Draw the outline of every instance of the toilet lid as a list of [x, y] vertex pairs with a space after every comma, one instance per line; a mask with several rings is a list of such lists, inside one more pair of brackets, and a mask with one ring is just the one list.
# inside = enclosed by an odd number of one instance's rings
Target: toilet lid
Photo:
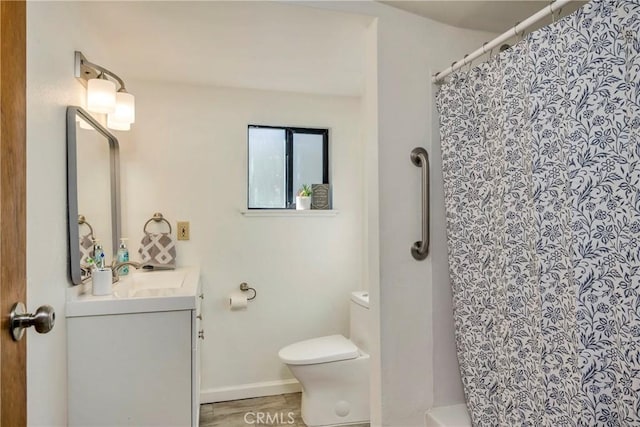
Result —
[[357, 358], [359, 356], [358, 347], [342, 335], [332, 335], [298, 342], [285, 347], [280, 350], [279, 355], [280, 359], [285, 363], [293, 365], [303, 365], [323, 363]]

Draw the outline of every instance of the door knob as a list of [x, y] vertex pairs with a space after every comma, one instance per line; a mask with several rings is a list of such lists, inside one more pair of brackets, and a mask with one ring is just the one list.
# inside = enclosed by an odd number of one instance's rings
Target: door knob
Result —
[[12, 336], [15, 341], [19, 341], [24, 336], [24, 329], [33, 326], [34, 326], [37, 333], [48, 333], [53, 327], [55, 323], [55, 312], [52, 306], [46, 305], [39, 307], [34, 314], [26, 313], [25, 305], [19, 301], [18, 303], [14, 304], [10, 313], [10, 328]]

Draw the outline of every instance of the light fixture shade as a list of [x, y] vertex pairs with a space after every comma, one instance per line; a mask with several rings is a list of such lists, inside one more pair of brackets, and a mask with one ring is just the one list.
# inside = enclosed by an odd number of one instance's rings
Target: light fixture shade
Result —
[[121, 131], [126, 131], [130, 130], [131, 126], [131, 123], [127, 122], [120, 121], [114, 118], [114, 114], [109, 114], [107, 117], [107, 126], [109, 129]]
[[115, 111], [116, 101], [116, 86], [114, 82], [106, 79], [97, 78], [88, 80], [87, 85], [87, 109], [92, 112], [99, 113], [111, 113]]
[[125, 92], [117, 92], [116, 97], [116, 104], [115, 111], [109, 115], [114, 120], [118, 122], [129, 123], [135, 123], [135, 98], [132, 94]]

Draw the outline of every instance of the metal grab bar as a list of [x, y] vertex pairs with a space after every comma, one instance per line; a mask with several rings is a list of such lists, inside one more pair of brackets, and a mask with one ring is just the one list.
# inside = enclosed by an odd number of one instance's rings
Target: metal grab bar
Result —
[[428, 256], [430, 235], [429, 232], [430, 221], [429, 198], [429, 159], [427, 151], [423, 147], [418, 147], [412, 150], [410, 157], [413, 164], [418, 167], [421, 167], [422, 176], [421, 203], [422, 215], [422, 219], [421, 223], [422, 227], [421, 241], [416, 241], [411, 248], [411, 255], [417, 260], [423, 260]]

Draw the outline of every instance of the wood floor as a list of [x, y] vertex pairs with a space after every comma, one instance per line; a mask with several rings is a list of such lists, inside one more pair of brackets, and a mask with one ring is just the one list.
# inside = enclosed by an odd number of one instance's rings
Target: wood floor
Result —
[[[200, 427], [232, 427], [263, 426], [274, 426], [307, 427], [300, 414], [300, 405], [301, 393], [287, 394], [208, 404], [201, 405], [200, 418]], [[369, 423], [354, 425], [350, 427], [368, 427]]]

